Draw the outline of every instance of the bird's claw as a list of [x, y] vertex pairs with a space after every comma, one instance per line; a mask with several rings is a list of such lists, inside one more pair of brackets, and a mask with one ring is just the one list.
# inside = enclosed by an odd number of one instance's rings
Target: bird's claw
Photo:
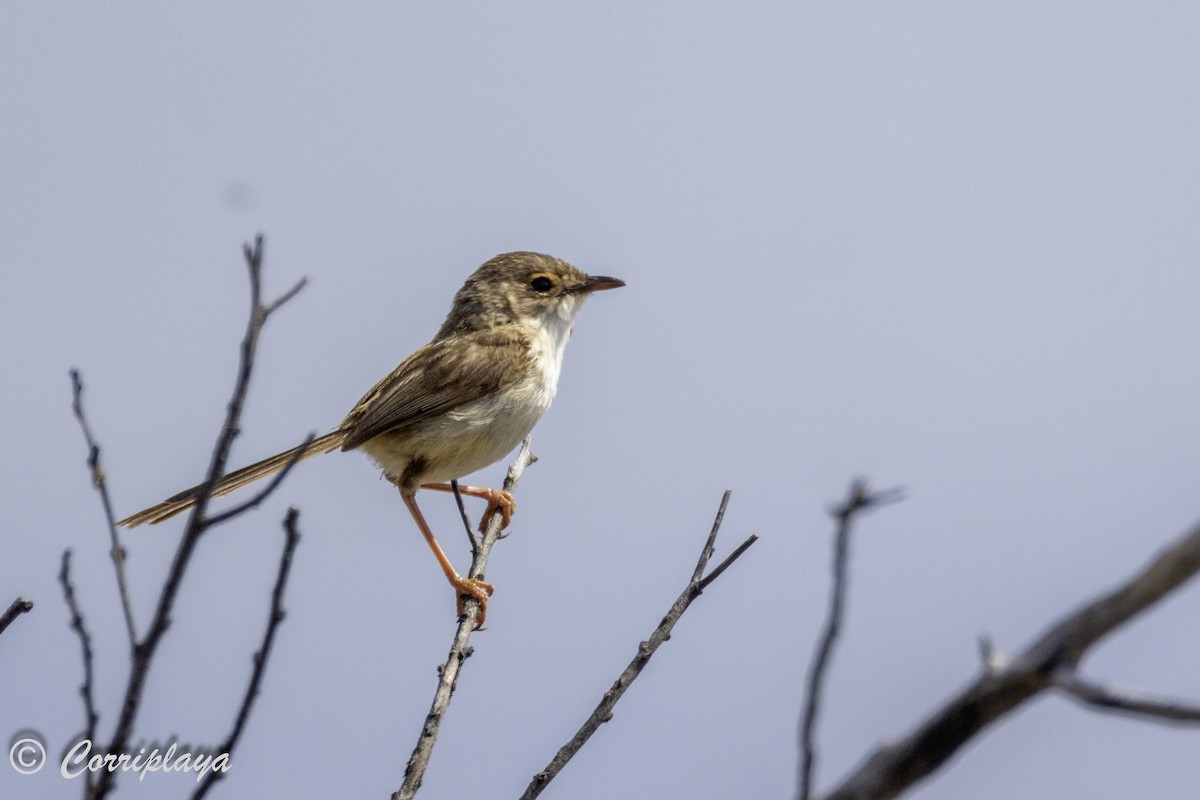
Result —
[[507, 528], [515, 511], [515, 502], [511, 494], [506, 491], [489, 489], [483, 498], [489, 503], [479, 525], [479, 533], [485, 533], [491, 519], [498, 510], [501, 514], [501, 529]]
[[481, 630], [486, 617], [488, 600], [494, 591], [494, 585], [475, 578], [464, 578], [460, 576], [455, 580], [450, 581], [457, 594], [457, 612], [460, 617], [466, 614], [465, 601], [472, 599], [477, 602], [479, 609], [478, 616], [475, 623], [474, 630]]

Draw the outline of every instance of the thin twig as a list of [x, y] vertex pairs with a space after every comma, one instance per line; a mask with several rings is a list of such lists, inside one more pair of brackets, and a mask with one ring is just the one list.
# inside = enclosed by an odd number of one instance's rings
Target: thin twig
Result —
[[450, 482], [451, 488], [467, 534], [472, 554], [472, 559], [474, 559], [479, 545], [479, 538], [475, 533], [467, 513], [464, 501], [460, 492], [457, 479], [452, 479]]
[[865, 481], [857, 480], [851, 483], [846, 500], [831, 512], [837, 521], [833, 550], [831, 598], [826, 623], [809, 671], [800, 734], [801, 761], [797, 796], [802, 800], [810, 800], [815, 769], [816, 753], [814, 734], [821, 699], [825, 673], [843, 622], [847, 584], [847, 565], [850, 533], [857, 515], [873, 507], [900, 499], [902, 493], [897, 489], [874, 493], [869, 491]]
[[90, 634], [87, 629], [75, 595], [75, 591], [70, 578], [70, 566], [71, 550], [67, 549], [63, 552], [59, 577], [67, 607], [71, 615], [71, 628], [76, 632], [81, 644], [84, 673], [84, 681], [80, 688], [80, 693], [83, 700], [86, 722], [84, 739], [94, 740], [96, 727], [99, 719], [94, 700], [94, 658]]
[[[213, 489], [223, 474], [233, 440], [238, 435], [241, 414], [247, 394], [259, 337], [266, 318], [303, 287], [303, 280], [277, 300], [265, 306], [261, 303], [261, 284], [263, 237], [258, 235], [253, 245], [244, 245], [244, 255], [250, 282], [250, 312], [240, 350], [238, 372], [224, 423], [218, 436], [201, 494], [197, 498], [176, 551], [146, 635], [134, 649], [134, 656], [116, 727], [106, 753], [126, 753], [143, 695], [145, 680], [155, 653], [171, 621], [172, 609], [196, 545], [209, 526], [205, 514]], [[92, 800], [102, 800], [115, 786], [116, 772], [103, 770], [91, 795]]]
[[[474, 630], [479, 611], [477, 600], [469, 599], [464, 604], [465, 612], [459, 621], [447, 660], [438, 669], [439, 678], [432, 703], [416, 745], [409, 759], [401, 787], [392, 796], [392, 800], [411, 800], [420, 788], [442, 721], [447, 710], [463, 663], [473, 653], [467, 642]], [[501, 515], [497, 512], [492, 515], [473, 558], [469, 576], [478, 579], [484, 578], [490, 551], [501, 536]], [[503, 484], [503, 491], [514, 491], [526, 467], [535, 460], [530, 453], [531, 438], [527, 437], [522, 444]]]
[[732, 491], [728, 489], [724, 492], [712, 525], [695, 567], [689, 584], [698, 586], [702, 580], [707, 565], [715, 550], [715, 541], [720, 530], [728, 504], [731, 498]]
[[735, 561], [752, 545], [758, 540], [757, 534], [752, 534], [736, 548], [716, 567], [709, 572], [698, 584], [698, 588], [702, 592], [726, 570]]
[[[263, 321], [264, 320], [286, 303], [292, 299], [308, 284], [309, 280], [307, 276], [304, 276], [294, 285], [275, 300], [262, 308]], [[260, 235], [256, 238], [255, 251], [258, 255], [259, 262], [261, 262], [262, 236]], [[248, 259], [253, 254], [248, 251]]]
[[634, 657], [603, 697], [600, 702], [572, 739], [561, 748], [545, 769], [535, 775], [520, 800], [532, 800], [538, 796], [601, 726], [612, 718], [614, 707], [660, 646], [669, 639], [673, 628], [693, 601], [700, 596], [702, 589], [722, 572], [756, 540], [756, 536], [749, 537], [720, 565], [705, 578], [704, 572], [712, 555], [716, 537], [731, 495], [730, 490], [725, 491], [713, 526], [702, 550], [691, 579], [647, 641], [641, 642]]
[[136, 648], [138, 639], [132, 609], [125, 568], [126, 558], [126, 551], [121, 543], [107, 487], [105, 473], [100, 463], [100, 447], [93, 436], [82, 405], [83, 388], [80, 371], [73, 368], [70, 372], [72, 383], [73, 400], [72, 405], [73, 412], [81, 427], [89, 453], [87, 463], [92, 475], [92, 482], [100, 495], [109, 532], [111, 545], [110, 554], [115, 570], [121, 605], [125, 621], [130, 649]]
[[296, 450], [285, 465], [276, 473], [264, 488], [259, 491], [249, 499], [239, 504], [214, 515], [206, 517], [204, 521], [207, 528], [211, 528], [240, 515], [264, 502], [281, 484], [293, 467], [304, 457], [308, 447], [317, 436], [311, 432]]
[[1086, 705], [1104, 710], [1132, 715], [1151, 721], [1194, 724], [1200, 723], [1200, 705], [1180, 700], [1153, 696], [1099, 684], [1086, 680], [1071, 670], [1061, 670], [1054, 675], [1054, 686], [1072, 698]]
[[1193, 578], [1200, 570], [1200, 525], [1195, 527], [1122, 585], [1059, 620], [1012, 660], [990, 659], [996, 663], [906, 735], [876, 750], [872, 755], [827, 796], [825, 800], [885, 800], [893, 798], [943, 765], [955, 752], [978, 733], [1031, 698], [1055, 685], [1055, 675], [1077, 666], [1089, 648]]
[[24, 597], [17, 597], [10, 605], [3, 615], [0, 615], [0, 633], [3, 633], [6, 628], [19, 616], [32, 610], [34, 602]]
[[[300, 539], [297, 524], [299, 512], [295, 506], [289, 508], [284, 520], [285, 542], [272, 595], [270, 612], [261, 645], [253, 659], [253, 670], [231, 732], [218, 747], [218, 752], [230, 756], [237, 745], [254, 703], [260, 691], [261, 683], [272, 648], [277, 627], [284, 618], [283, 600], [293, 556]], [[225, 776], [224, 771], [210, 770], [192, 796], [193, 800], [199, 800], [204, 797], [216, 782]]]

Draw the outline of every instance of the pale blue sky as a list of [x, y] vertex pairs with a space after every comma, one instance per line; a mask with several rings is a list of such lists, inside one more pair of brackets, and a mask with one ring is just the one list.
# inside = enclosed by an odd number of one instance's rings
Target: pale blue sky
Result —
[[[501, 3], [309, 5], [277, 2], [104, 5], [5, 3], [0, 36], [0, 331], [9, 390], [0, 395], [7, 552], [0, 566], [0, 603], [25, 593], [38, 605], [0, 638], [0, 740], [33, 726], [60, 748], [82, 727], [79, 656], [55, 580], [62, 549], [75, 549], [77, 587], [96, 638], [101, 731], [111, 730], [126, 662], [105, 534], [69, 405], [68, 368], [81, 367], [119, 514], [130, 513], [200, 479], [231, 385], [246, 303], [240, 244], [264, 231], [269, 294], [307, 274], [313, 282], [266, 330], [235, 467], [335, 425], [366, 388], [434, 333], [462, 279], [488, 256], [514, 249], [539, 249], [630, 285], [593, 299], [580, 315], [555, 406], [539, 426], [511, 537], [497, 546], [488, 576], [498, 588], [447, 718], [422, 797], [515, 797], [582, 720], [686, 581], [724, 488], [735, 490], [720, 547], [757, 532], [762, 540], [697, 603], [604, 728], [544, 796], [572, 799], [790, 797], [800, 688], [828, 595], [829, 507], [855, 475], [909, 489], [909, 500], [869, 518], [855, 542], [849, 617], [820, 726], [822, 787], [855, 765], [877, 741], [903, 733], [977, 672], [979, 634], [1012, 653], [1055, 617], [1117, 582], [1200, 517], [1200, 340], [1196, 323], [1200, 282], [1200, 9], [1191, 4]], [[148, 689], [140, 736], [216, 742], [226, 731], [264, 621], [286, 503], [299, 504], [303, 535], [266, 687], [220, 797], [385, 797], [398, 786], [453, 630], [453, 598], [394, 492], [357, 453], [306, 462], [263, 509], [203, 542]], [[1197, 733], [1092, 714], [1047, 697], [992, 729], [911, 798], [1194, 797]], [[1162, 693], [1200, 697], [1194, 586], [1096, 650], [1088, 675]], [[127, 535], [138, 620], [148, 620], [179, 524]], [[79, 788], [48, 771], [27, 779], [1, 767], [3, 797], [77, 797]], [[468, 558], [452, 502], [437, 494], [422, 502], [458, 565]], [[122, 780], [120, 797], [184, 796], [187, 779]], [[501, 465], [477, 477], [498, 484]]]

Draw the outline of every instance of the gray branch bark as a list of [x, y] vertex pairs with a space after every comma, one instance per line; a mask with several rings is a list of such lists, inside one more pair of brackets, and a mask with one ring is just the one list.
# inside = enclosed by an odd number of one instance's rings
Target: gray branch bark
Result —
[[866, 761], [824, 797], [828, 800], [884, 800], [895, 797], [936, 770], [971, 738], [1036, 695], [1061, 683], [1061, 675], [1074, 673], [1089, 648], [1193, 578], [1200, 569], [1200, 524], [1165, 550], [1129, 580], [1056, 622], [1012, 661], [991, 660], [982, 674], [915, 729], [894, 743], [879, 747]]
[[[465, 602], [465, 612], [459, 620], [447, 660], [438, 668], [438, 682], [430, 710], [426, 717], [416, 745], [409, 759], [401, 786], [392, 796], [392, 800], [411, 800], [420, 788], [443, 720], [451, 700], [463, 662], [472, 654], [468, 642], [478, 619], [479, 607], [477, 601], [470, 599]], [[484, 577], [489, 556], [494, 545], [501, 537], [501, 517], [498, 511], [494, 511], [483, 537], [473, 546], [473, 557], [469, 577], [480, 579]], [[509, 469], [502, 488], [511, 493], [516, 487], [526, 467], [537, 459], [530, 452], [531, 439], [527, 437], [521, 445], [516, 459]]]
[[[262, 283], [263, 243], [261, 234], [252, 245], [244, 246], [244, 256], [249, 275], [251, 308], [242, 343], [233, 393], [227, 407], [226, 419], [218, 435], [204, 485], [208, 487], [197, 500], [175, 553], [153, 615], [144, 636], [138, 640], [134, 634], [132, 618], [127, 609], [127, 622], [132, 640], [132, 662], [113, 733], [105, 749], [106, 753], [123, 753], [127, 751], [141, 705], [146, 681], [157, 649], [171, 622], [173, 607], [197, 544], [213, 523], [205, 516], [212, 489], [223, 474], [231, 446], [239, 431], [241, 412], [246, 399], [260, 335], [268, 317], [294, 296], [307, 282], [302, 279], [275, 301], [264, 304], [261, 299]], [[76, 374], [75, 381], [76, 411], [87, 437], [90, 450], [89, 465], [98, 488], [103, 487], [103, 473], [99, 466], [99, 449], [92, 439], [79, 403], [80, 385]], [[103, 770], [85, 784], [85, 796], [90, 800], [102, 800], [115, 788], [116, 772]], [[123, 583], [123, 551], [115, 537], [113, 556], [118, 568], [118, 579]], [[106, 493], [102, 491], [110, 530], [115, 530]], [[257, 500], [279, 484], [275, 481]]]
[[691, 604], [704, 590], [757, 540], [757, 535], [751, 535], [706, 576], [705, 571], [714, 551], [715, 542], [732, 492], [727, 490], [724, 494], [715, 519], [690, 580], [655, 630], [647, 640], [639, 644], [636, 654], [574, 736], [558, 752], [545, 769], [535, 775], [520, 800], [532, 800], [537, 797], [602, 725], [611, 720], [614, 707], [660, 646], [669, 639], [673, 628]]

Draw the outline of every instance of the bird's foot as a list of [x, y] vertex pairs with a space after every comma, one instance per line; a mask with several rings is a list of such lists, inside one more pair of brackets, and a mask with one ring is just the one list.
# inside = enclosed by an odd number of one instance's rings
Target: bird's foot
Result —
[[488, 504], [479, 526], [480, 533], [484, 533], [496, 511], [501, 512], [501, 529], [507, 528], [515, 511], [515, 502], [510, 492], [501, 490], [482, 488], [476, 496], [486, 500]]
[[456, 593], [457, 599], [457, 612], [460, 617], [466, 613], [465, 602], [471, 598], [478, 603], [479, 611], [478, 616], [475, 622], [474, 630], [481, 630], [486, 618], [488, 600], [494, 591], [494, 585], [478, 579], [455, 575], [450, 582]]

